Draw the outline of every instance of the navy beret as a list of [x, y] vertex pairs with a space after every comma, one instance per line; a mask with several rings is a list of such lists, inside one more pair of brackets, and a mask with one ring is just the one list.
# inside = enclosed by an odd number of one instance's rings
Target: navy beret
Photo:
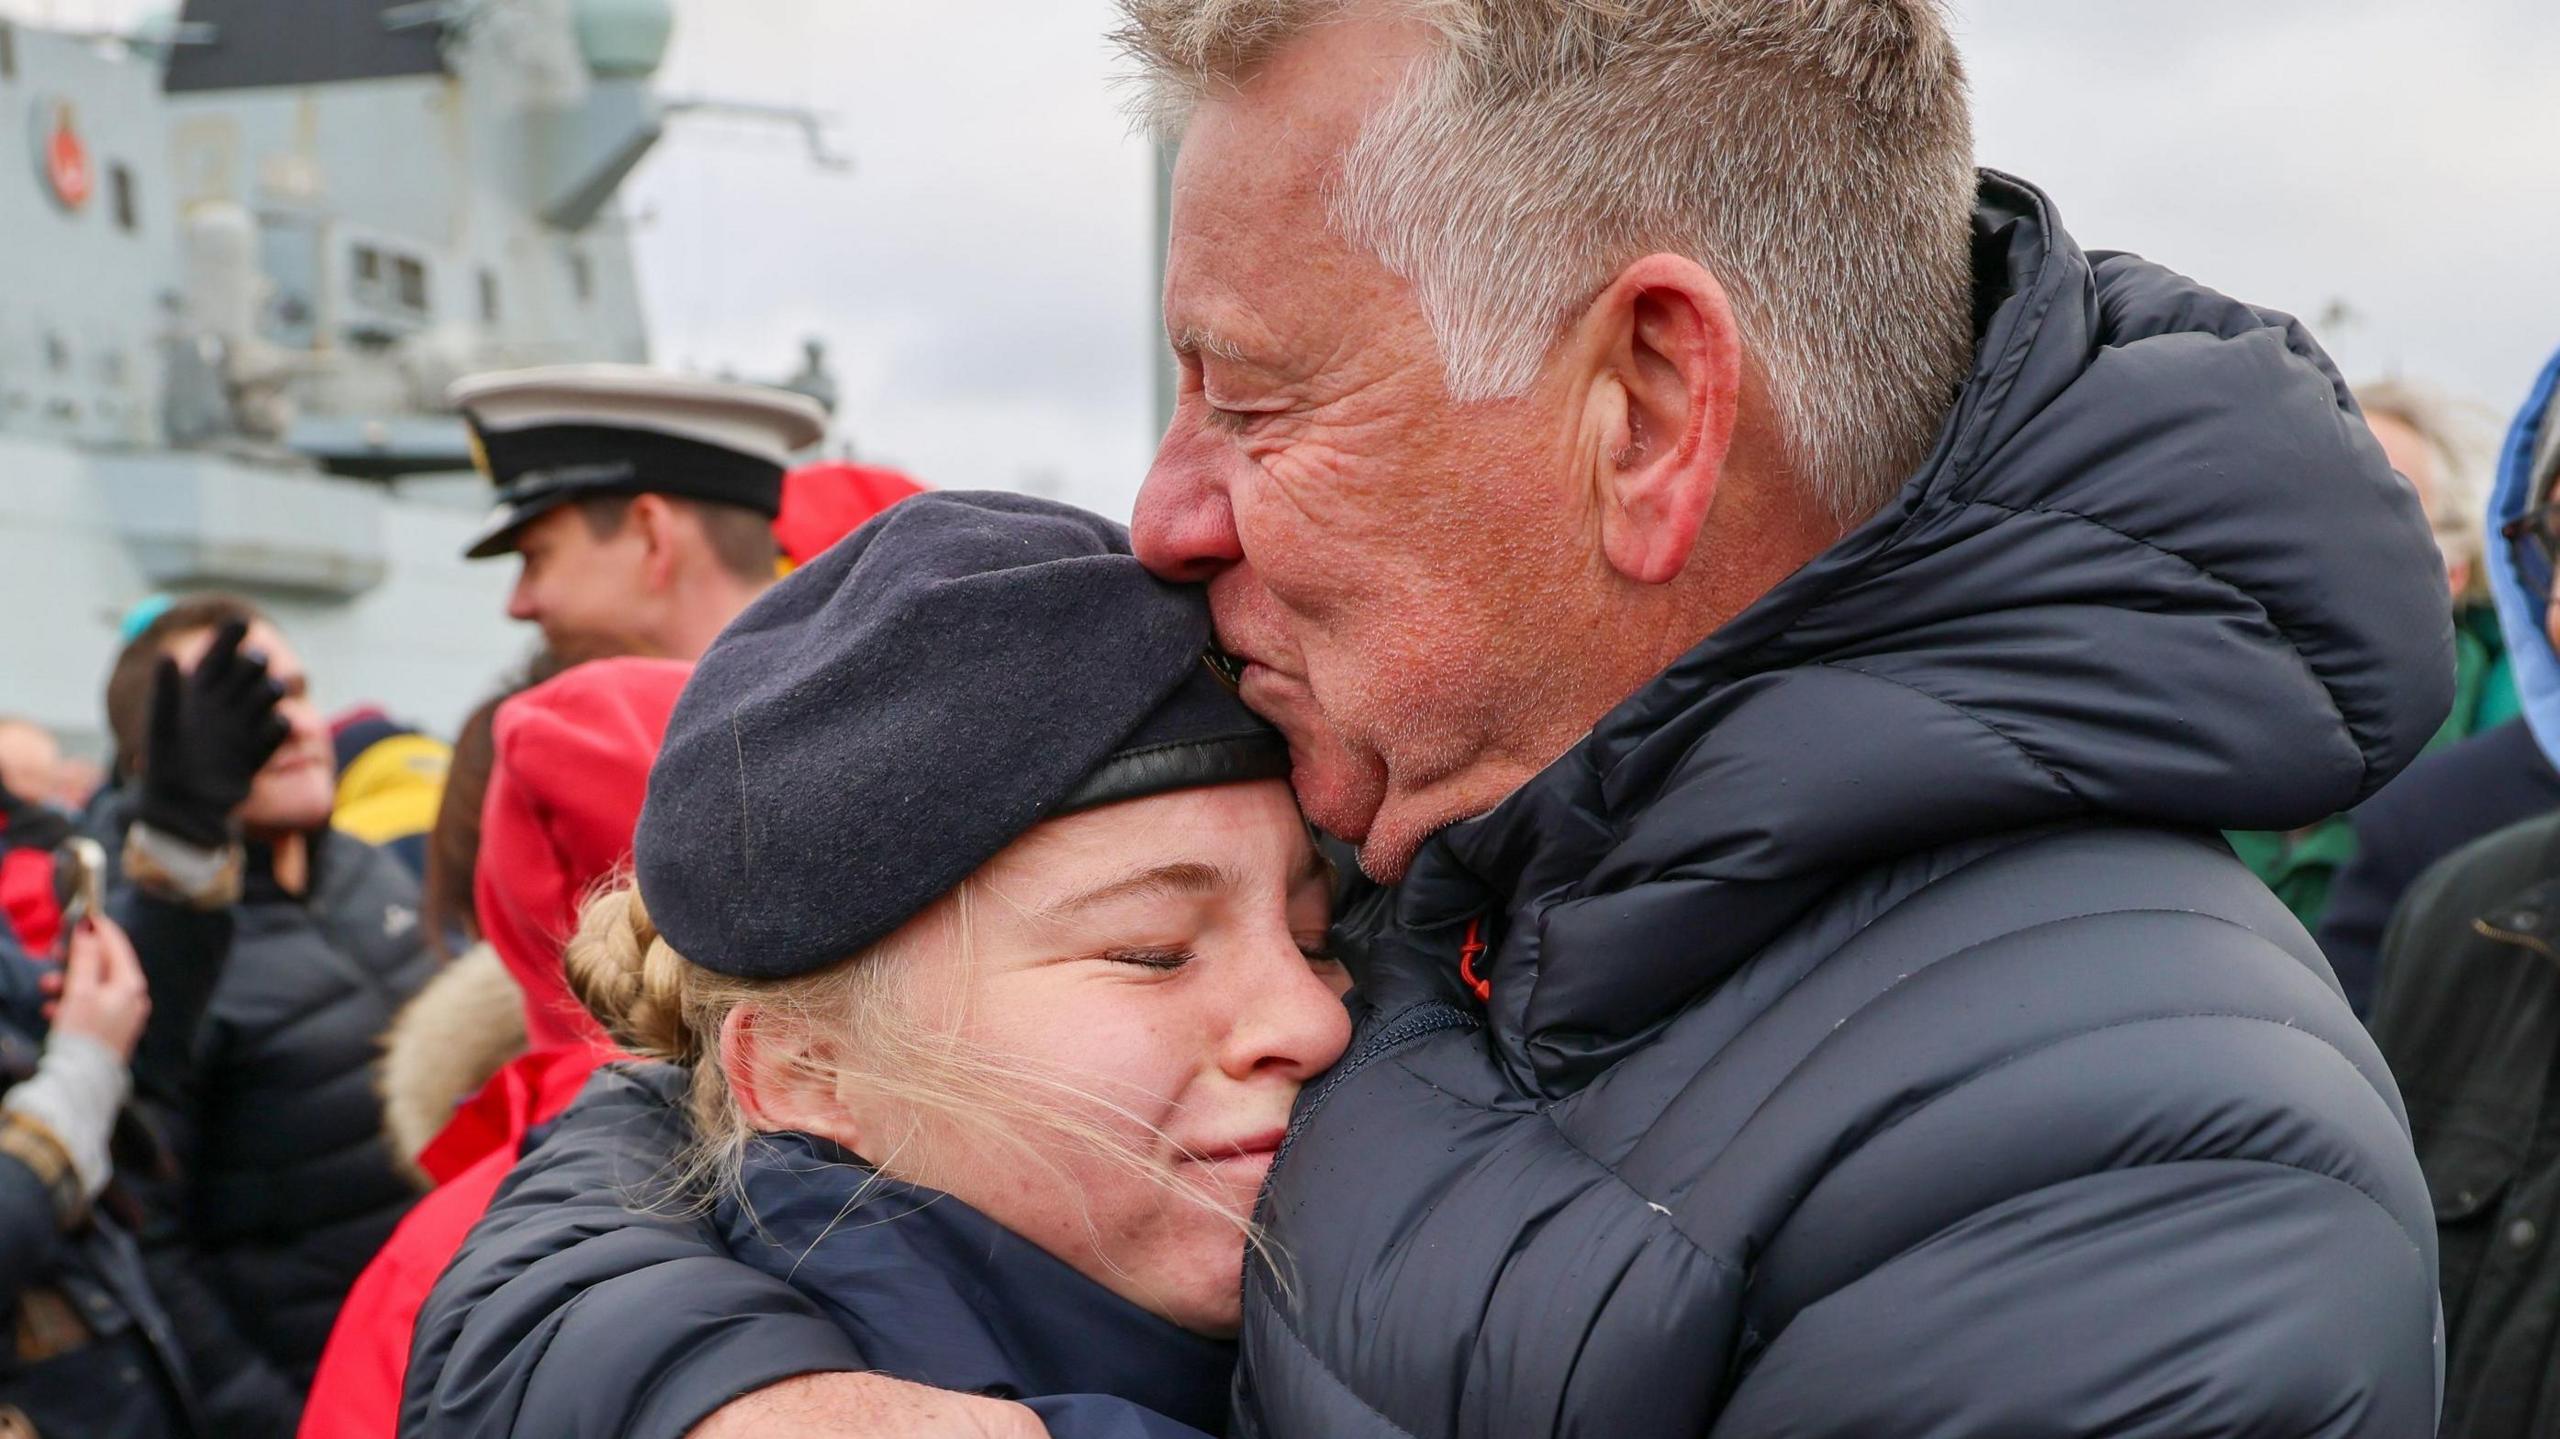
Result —
[[1212, 667], [1207, 606], [1197, 589], [1157, 581], [1136, 562], [1121, 526], [1067, 505], [1013, 494], [930, 492], [897, 504], [783, 580], [733, 622], [702, 657], [676, 706], [651, 777], [635, 844], [637, 878], [656, 927], [689, 961], [730, 976], [775, 978], [819, 970], [883, 939], [1040, 821], [1074, 810], [1179, 788], [1287, 775], [1286, 747]]

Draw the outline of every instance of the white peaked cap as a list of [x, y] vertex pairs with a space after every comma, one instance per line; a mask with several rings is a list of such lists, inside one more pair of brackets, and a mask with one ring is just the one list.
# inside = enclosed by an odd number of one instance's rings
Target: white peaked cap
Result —
[[464, 378], [449, 389], [448, 398], [483, 433], [503, 433], [557, 425], [609, 427], [661, 433], [725, 448], [788, 467], [792, 454], [816, 444], [825, 433], [826, 412], [809, 397], [772, 387], [691, 377], [643, 366], [616, 364], [575, 364], [493, 372]]

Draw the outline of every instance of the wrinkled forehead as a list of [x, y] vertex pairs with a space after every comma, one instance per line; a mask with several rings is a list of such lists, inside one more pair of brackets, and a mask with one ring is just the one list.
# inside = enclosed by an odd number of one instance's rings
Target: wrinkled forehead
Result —
[[1433, 54], [1432, 32], [1418, 21], [1363, 18], [1316, 26], [1264, 56], [1240, 77], [1212, 82], [1188, 111], [1179, 146], [1186, 165], [1196, 158], [1221, 172], [1255, 159], [1273, 163], [1247, 170], [1246, 175], [1286, 171], [1308, 163], [1325, 170], [1347, 148], [1379, 107], [1397, 94], [1420, 62]]
[[1263, 310], [1275, 286], [1320, 291], [1361, 268], [1330, 225], [1327, 207], [1343, 155], [1375, 108], [1391, 96], [1423, 44], [1419, 27], [1361, 22], [1324, 27], [1279, 51], [1238, 85], [1217, 87], [1194, 107], [1182, 137], [1173, 179], [1165, 297], [1168, 334], [1179, 340], [1186, 330], [1218, 335], [1217, 323], [1235, 324], [1234, 309]]
[[1276, 291], [1300, 283], [1341, 246], [1325, 214], [1325, 184], [1333, 160], [1300, 137], [1268, 124], [1269, 116], [1233, 113], [1238, 106], [1205, 105], [1188, 132], [1174, 175], [1165, 280], [1165, 317], [1168, 334], [1178, 340], [1188, 332], [1208, 340], [1211, 349], [1267, 337], [1233, 333]]

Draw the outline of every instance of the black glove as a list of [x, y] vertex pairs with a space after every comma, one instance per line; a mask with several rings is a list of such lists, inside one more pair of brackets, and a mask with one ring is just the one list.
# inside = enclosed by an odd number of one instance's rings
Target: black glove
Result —
[[229, 842], [231, 814], [248, 796], [254, 777], [289, 735], [291, 726], [276, 712], [284, 692], [268, 675], [264, 656], [240, 650], [247, 626], [235, 620], [220, 627], [205, 655], [191, 672], [182, 672], [173, 659], [163, 656], [156, 667], [136, 818], [159, 831], [204, 848], [217, 848]]

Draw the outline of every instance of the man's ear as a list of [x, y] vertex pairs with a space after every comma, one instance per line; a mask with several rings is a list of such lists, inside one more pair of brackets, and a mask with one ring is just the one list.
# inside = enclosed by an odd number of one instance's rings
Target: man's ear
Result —
[[1611, 567], [1637, 584], [1666, 584], [1683, 573], [1724, 475], [1737, 421], [1743, 378], [1743, 346], [1726, 291], [1705, 268], [1687, 257], [1654, 253], [1628, 265], [1587, 308], [1577, 328], [1588, 388], [1581, 452], [1598, 509], [1604, 553]]
[[626, 513], [626, 524], [632, 527], [643, 547], [643, 574], [650, 590], [664, 590], [671, 584], [677, 568], [682, 526], [690, 517], [680, 513], [676, 505], [663, 496], [653, 493], [643, 493], [632, 498]]

